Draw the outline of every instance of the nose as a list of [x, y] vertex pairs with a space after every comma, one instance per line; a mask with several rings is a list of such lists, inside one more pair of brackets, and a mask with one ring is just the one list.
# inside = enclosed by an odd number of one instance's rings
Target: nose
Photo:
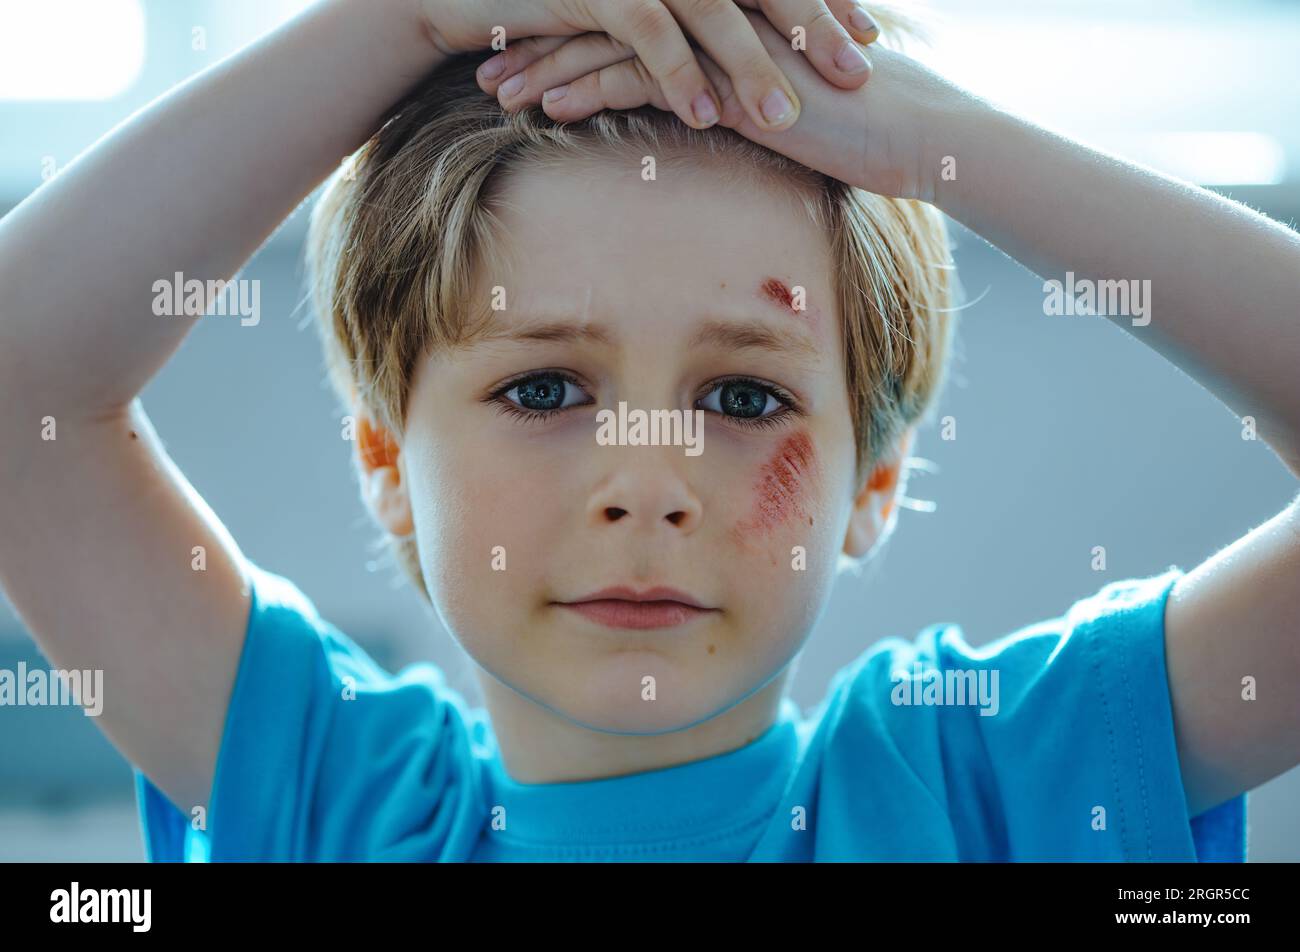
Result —
[[612, 465], [591, 495], [588, 506], [588, 522], [597, 527], [620, 525], [630, 530], [652, 533], [661, 530], [682, 534], [692, 533], [702, 521], [702, 504], [680, 471], [687, 459], [681, 447], [641, 445], [637, 446], [601, 447], [600, 452], [611, 454]]

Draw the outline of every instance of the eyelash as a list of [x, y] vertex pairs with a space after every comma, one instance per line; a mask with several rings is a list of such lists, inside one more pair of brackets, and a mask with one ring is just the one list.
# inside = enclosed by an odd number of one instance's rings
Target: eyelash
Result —
[[[712, 382], [709, 389], [695, 399], [697, 403], [719, 388], [731, 383], [743, 383], [771, 396], [784, 403], [784, 407], [771, 414], [751, 418], [732, 416], [720, 413], [725, 419], [742, 426], [757, 429], [765, 429], [783, 425], [787, 416], [803, 412], [797, 400], [789, 392], [778, 386], [745, 376], [728, 376]], [[505, 396], [509, 391], [531, 380], [544, 377], [554, 377], [581, 389], [581, 383], [572, 375], [559, 370], [538, 371], [514, 378], [496, 389], [487, 398], [497, 411], [527, 422], [541, 422], [566, 411], [589, 405], [594, 401], [546, 410], [535, 410], [519, 406]]]
[[802, 407], [792, 394], [783, 388], [751, 377], [740, 375], [725, 377], [711, 382], [708, 389], [696, 399], [701, 400], [730, 383], [744, 384], [773, 397], [786, 405], [770, 414], [751, 418], [732, 416], [720, 413], [728, 422], [754, 429], [766, 429], [783, 426], [791, 414], [802, 414]]
[[498, 411], [527, 422], [541, 422], [555, 415], [589, 403], [577, 404], [572, 406], [547, 410], [537, 410], [521, 407], [504, 396], [509, 391], [531, 380], [547, 377], [555, 377], [576, 387], [582, 387], [581, 383], [572, 375], [559, 370], [536, 371], [514, 378], [496, 389], [487, 399]]

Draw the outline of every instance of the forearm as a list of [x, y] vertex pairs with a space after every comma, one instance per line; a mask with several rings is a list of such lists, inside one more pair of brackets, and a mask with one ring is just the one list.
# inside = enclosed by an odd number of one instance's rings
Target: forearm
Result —
[[1068, 271], [1078, 280], [1149, 282], [1148, 315], [1108, 314], [1113, 320], [1168, 357], [1213, 392], [1237, 414], [1255, 416], [1259, 433], [1300, 476], [1300, 236], [1270, 219], [1208, 191], [1125, 163], [975, 102], [959, 109], [946, 150], [955, 159], [955, 178], [936, 182], [937, 206], [1045, 278], [1065, 282]]
[[327, 0], [289, 24], [174, 89], [128, 120], [0, 221], [0, 383], [6, 396], [45, 412], [105, 413], [128, 404], [175, 350], [194, 323], [193, 317], [155, 315], [153, 284], [177, 274], [205, 281], [229, 278], [316, 186], [374, 131], [384, 111], [441, 58], [421, 30], [413, 0]]

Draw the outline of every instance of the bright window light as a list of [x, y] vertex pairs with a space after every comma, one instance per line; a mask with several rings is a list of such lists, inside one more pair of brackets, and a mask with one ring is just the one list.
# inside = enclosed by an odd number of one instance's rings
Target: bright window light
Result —
[[136, 79], [143, 65], [145, 36], [144, 16], [139, 0], [0, 0], [0, 100], [102, 100], [112, 98], [127, 89]]
[[1272, 136], [1255, 132], [1199, 131], [1179, 132], [1172, 131], [1142, 135], [1113, 134], [1099, 144], [1125, 157], [1141, 162], [1166, 173], [1202, 185], [1275, 185], [1284, 181], [1286, 174], [1286, 156], [1282, 145]]

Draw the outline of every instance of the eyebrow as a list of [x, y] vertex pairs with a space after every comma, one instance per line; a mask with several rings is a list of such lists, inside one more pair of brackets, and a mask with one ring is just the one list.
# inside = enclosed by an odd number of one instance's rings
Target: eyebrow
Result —
[[482, 335], [482, 339], [491, 341], [576, 343], [586, 341], [608, 347], [616, 346], [617, 340], [612, 334], [598, 325], [559, 320], [532, 321], [517, 327], [496, 327]]
[[[687, 350], [710, 346], [739, 350], [761, 350], [782, 355], [815, 359], [819, 354], [815, 343], [806, 332], [789, 329], [777, 329], [763, 322], [711, 318], [702, 324], [687, 344]], [[514, 328], [498, 328], [487, 332], [481, 339], [487, 341], [568, 343], [588, 342], [609, 348], [618, 347], [618, 337], [599, 325], [562, 320], [534, 321]]]
[[744, 350], [763, 350], [775, 353], [815, 359], [818, 355], [817, 347], [806, 333], [787, 329], [776, 329], [764, 323], [748, 321], [733, 321], [713, 319], [705, 322], [691, 339], [688, 348], [715, 346]]

